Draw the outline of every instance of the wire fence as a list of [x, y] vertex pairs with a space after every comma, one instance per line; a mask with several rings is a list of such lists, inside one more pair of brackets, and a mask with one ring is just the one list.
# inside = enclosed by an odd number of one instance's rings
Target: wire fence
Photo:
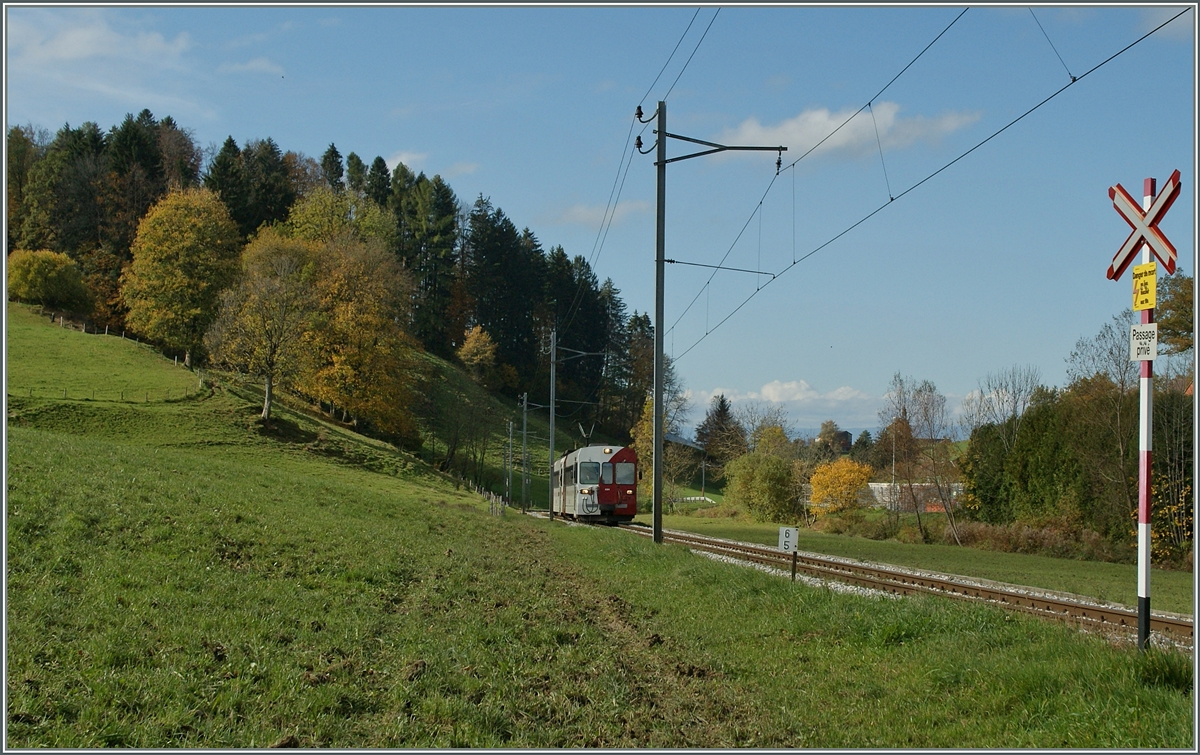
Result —
[[196, 388], [155, 388], [151, 389], [131, 388], [65, 388], [45, 385], [14, 389], [10, 387], [7, 392], [9, 396], [33, 398], [47, 398], [63, 400], [79, 400], [136, 403], [165, 402], [183, 400], [208, 391], [202, 380]]

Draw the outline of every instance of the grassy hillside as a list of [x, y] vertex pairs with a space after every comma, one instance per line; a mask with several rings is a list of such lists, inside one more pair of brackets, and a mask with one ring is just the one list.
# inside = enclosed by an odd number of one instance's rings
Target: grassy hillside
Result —
[[68, 398], [93, 398], [97, 400], [158, 401], [196, 391], [199, 382], [195, 374], [165, 359], [148, 345], [124, 339], [119, 335], [87, 334], [72, 329], [49, 325], [49, 317], [38, 316], [36, 307], [8, 302], [6, 309], [7, 352], [6, 356], [7, 390], [10, 395], [62, 398], [65, 390]]
[[181, 400], [135, 403], [8, 396], [6, 747], [262, 747], [270, 744], [337, 747], [1192, 747], [1191, 660], [1169, 653], [1140, 654], [1056, 624], [947, 600], [862, 597], [808, 587], [608, 529], [569, 527], [514, 515], [489, 517], [487, 505], [415, 458], [326, 422], [281, 408], [277, 430], [266, 434], [256, 422], [257, 396], [221, 386]]

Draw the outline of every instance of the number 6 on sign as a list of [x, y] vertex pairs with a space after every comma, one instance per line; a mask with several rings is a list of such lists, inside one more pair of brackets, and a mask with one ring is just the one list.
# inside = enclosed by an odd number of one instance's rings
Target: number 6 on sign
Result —
[[779, 531], [779, 550], [786, 552], [796, 551], [798, 539], [798, 528], [792, 527], [781, 527]]

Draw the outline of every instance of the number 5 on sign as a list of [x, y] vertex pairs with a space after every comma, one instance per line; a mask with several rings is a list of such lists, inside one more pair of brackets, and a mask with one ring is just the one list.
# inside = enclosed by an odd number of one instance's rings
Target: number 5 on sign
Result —
[[779, 531], [779, 550], [786, 552], [796, 551], [798, 539], [798, 528], [792, 527], [781, 527]]

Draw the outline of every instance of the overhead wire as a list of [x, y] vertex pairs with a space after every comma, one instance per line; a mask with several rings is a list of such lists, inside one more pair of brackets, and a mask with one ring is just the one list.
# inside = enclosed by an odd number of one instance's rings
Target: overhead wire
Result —
[[1071, 80], [1075, 81], [1076, 77], [1073, 76], [1062, 57], [1053, 43], [1050, 39], [1047, 33], [1034, 13], [1032, 7], [1028, 8], [1028, 9], [1036, 23], [1054, 52], [1060, 61]]
[[[668, 329], [671, 333], [700, 297], [706, 287], [710, 286], [717, 272], [737, 245], [756, 213], [760, 211], [763, 202], [769, 194], [782, 170], [792, 169], [802, 160], [822, 145], [884, 93], [943, 36], [970, 8], [966, 7], [911, 60], [895, 75], [866, 103], [812, 147], [785, 168], [777, 170], [746, 222], [738, 233], [714, 270], [701, 288]], [[794, 193], [794, 172], [793, 174], [793, 195]], [[795, 233], [793, 227], [793, 238]]]
[[1126, 52], [1193, 8], [1189, 7], [1152, 29], [1060, 88], [993, 133], [935, 171], [903, 191], [892, 200], [881, 205], [851, 225], [798, 259], [761, 287], [753, 292], [726, 316], [674, 359], [681, 359], [738, 312], [762, 290], [797, 265], [833, 243], [884, 209], [965, 158], [1038, 109], [1054, 99], [1069, 88]]
[[[623, 157], [627, 155], [623, 171], [619, 160], [617, 173], [601, 222], [589, 261], [589, 267], [594, 268], [603, 248], [619, 207], [620, 197], [635, 153], [630, 148], [630, 141], [637, 118], [632, 116], [622, 153]], [[686, 38], [701, 10], [698, 6], [695, 12], [657, 75], [639, 102], [639, 108], [651, 93]], [[720, 11], [719, 7], [664, 97], [664, 101], [673, 90], [695, 55]], [[586, 281], [580, 280], [567, 312], [564, 328], [569, 328], [578, 312], [581, 304], [583, 291]], [[590, 398], [601, 387], [599, 383], [594, 389], [588, 393]], [[641, 129], [639, 136], [650, 127], [648, 122]]]
[[669, 89], [662, 99], [667, 100], [671, 92], [680, 79], [703, 42], [708, 32], [721, 9], [718, 7], [708, 25], [698, 41], [691, 54]]
[[[620, 196], [634, 153], [629, 149], [630, 141], [637, 118], [631, 117], [630, 125], [622, 151], [622, 160], [626, 163], [623, 175], [620, 160], [614, 182], [601, 221], [589, 260], [589, 267], [594, 268], [618, 209]], [[669, 65], [702, 9], [698, 7], [658, 74], [639, 102], [639, 107], [650, 94]], [[584, 281], [580, 281], [572, 300], [572, 304], [568, 307], [566, 328], [572, 323], [581, 301]]]

